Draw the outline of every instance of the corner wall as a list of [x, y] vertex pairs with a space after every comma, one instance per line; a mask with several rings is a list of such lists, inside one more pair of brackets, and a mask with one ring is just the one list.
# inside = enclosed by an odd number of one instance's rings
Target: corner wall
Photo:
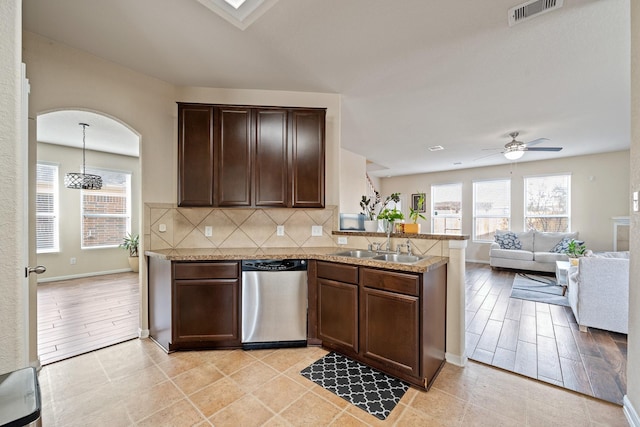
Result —
[[626, 194], [626, 199], [630, 206], [630, 280], [628, 353], [627, 366], [627, 394], [624, 400], [625, 412], [631, 425], [640, 427], [640, 418], [637, 414], [640, 410], [640, 312], [638, 308], [640, 304], [640, 213], [632, 210], [631, 192], [640, 192], [640, 2], [634, 0], [630, 2], [631, 18], [631, 113], [630, 190]]
[[26, 315], [26, 303], [23, 253], [25, 246], [23, 232], [26, 225], [22, 207], [24, 202], [23, 191], [22, 142], [21, 97], [21, 0], [3, 0], [0, 4], [0, 219], [0, 278], [0, 294], [0, 343], [0, 374], [27, 366], [25, 325]]

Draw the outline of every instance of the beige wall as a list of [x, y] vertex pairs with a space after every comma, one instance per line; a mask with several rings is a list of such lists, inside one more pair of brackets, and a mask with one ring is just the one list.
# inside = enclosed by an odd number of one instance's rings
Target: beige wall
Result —
[[[572, 216], [571, 229], [579, 232], [589, 248], [595, 251], [613, 250], [613, 226], [612, 217], [629, 215], [629, 150], [595, 155], [573, 157], [542, 161], [517, 163], [500, 166], [477, 168], [427, 174], [387, 178], [382, 180], [381, 188], [384, 195], [399, 191], [407, 201], [402, 202], [406, 217], [408, 211], [407, 196], [419, 189], [427, 192], [427, 206], [430, 206], [430, 186], [434, 184], [455, 183], [463, 183], [463, 196], [462, 205], [463, 213], [462, 234], [472, 235], [472, 184], [474, 180], [499, 179], [512, 178], [511, 203], [512, 207], [511, 228], [515, 230], [524, 230], [524, 220], [523, 177], [535, 175], [571, 173], [571, 202]], [[488, 261], [488, 244], [470, 240], [466, 252], [467, 261]], [[427, 208], [427, 221], [420, 220], [423, 232], [430, 229], [429, 207]]]
[[[632, 211], [631, 216], [630, 241], [630, 295], [627, 375], [627, 393], [625, 406], [629, 405], [635, 409], [634, 416], [639, 416], [635, 412], [640, 411], [640, 312], [638, 308], [640, 304], [640, 214]], [[627, 194], [627, 200], [631, 205], [631, 192], [640, 191], [640, 1], [631, 1], [631, 128], [630, 190]], [[634, 418], [635, 425], [640, 425], [640, 420]]]
[[[39, 143], [37, 149], [38, 160], [58, 164], [59, 200], [60, 211], [59, 220], [60, 251], [55, 253], [42, 253], [37, 255], [38, 263], [47, 266], [47, 272], [38, 276], [40, 282], [130, 270], [128, 262], [128, 252], [120, 248], [107, 248], [81, 249], [81, 222], [80, 191], [64, 188], [63, 178], [66, 172], [78, 171], [81, 165], [82, 153], [79, 149], [44, 143]], [[86, 155], [88, 167], [97, 167], [132, 173], [132, 210], [131, 229], [133, 234], [141, 234], [140, 221], [140, 175], [138, 158], [88, 150]], [[70, 257], [76, 258], [76, 265], [70, 265]]]
[[340, 198], [340, 213], [359, 213], [362, 211], [359, 204], [362, 196], [366, 194], [366, 158], [345, 149], [340, 150], [339, 186]]

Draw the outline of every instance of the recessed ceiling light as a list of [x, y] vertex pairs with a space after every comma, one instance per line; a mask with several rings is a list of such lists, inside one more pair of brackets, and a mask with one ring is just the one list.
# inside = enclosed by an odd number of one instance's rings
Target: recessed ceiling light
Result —
[[244, 4], [246, 0], [223, 0], [227, 3], [236, 9], [237, 9]]
[[461, 162], [454, 162], [453, 165], [460, 165], [463, 163]]
[[444, 150], [444, 146], [443, 148], [441, 145], [437, 145], [435, 146], [429, 147], [429, 150], [433, 152], [434, 151], [439, 151]]

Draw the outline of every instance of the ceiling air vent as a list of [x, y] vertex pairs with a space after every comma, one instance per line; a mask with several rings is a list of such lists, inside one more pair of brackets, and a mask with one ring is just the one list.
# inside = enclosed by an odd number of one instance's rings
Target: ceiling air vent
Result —
[[523, 21], [525, 21], [544, 13], [560, 8], [563, 4], [563, 0], [532, 0], [509, 9], [508, 14], [508, 20], [509, 26], [512, 26]]

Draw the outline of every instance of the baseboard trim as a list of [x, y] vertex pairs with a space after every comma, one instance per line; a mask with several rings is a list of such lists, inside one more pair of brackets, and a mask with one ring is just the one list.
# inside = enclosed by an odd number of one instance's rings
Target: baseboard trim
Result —
[[457, 366], [463, 367], [466, 365], [467, 359], [466, 355], [464, 356], [457, 355], [449, 353], [445, 353], [445, 359], [447, 362]]
[[108, 270], [110, 271], [92, 272], [73, 275], [60, 276], [47, 278], [38, 279], [37, 284], [43, 283], [64, 280], [90, 277], [104, 275], [121, 273], [128, 272], [132, 272], [132, 268], [124, 268], [126, 269]]
[[631, 427], [640, 427], [640, 418], [637, 413], [629, 399], [626, 394], [623, 398], [623, 411]]
[[487, 260], [476, 260], [468, 259], [468, 258], [464, 261], [472, 263], [486, 264], [488, 264], [491, 263]]

